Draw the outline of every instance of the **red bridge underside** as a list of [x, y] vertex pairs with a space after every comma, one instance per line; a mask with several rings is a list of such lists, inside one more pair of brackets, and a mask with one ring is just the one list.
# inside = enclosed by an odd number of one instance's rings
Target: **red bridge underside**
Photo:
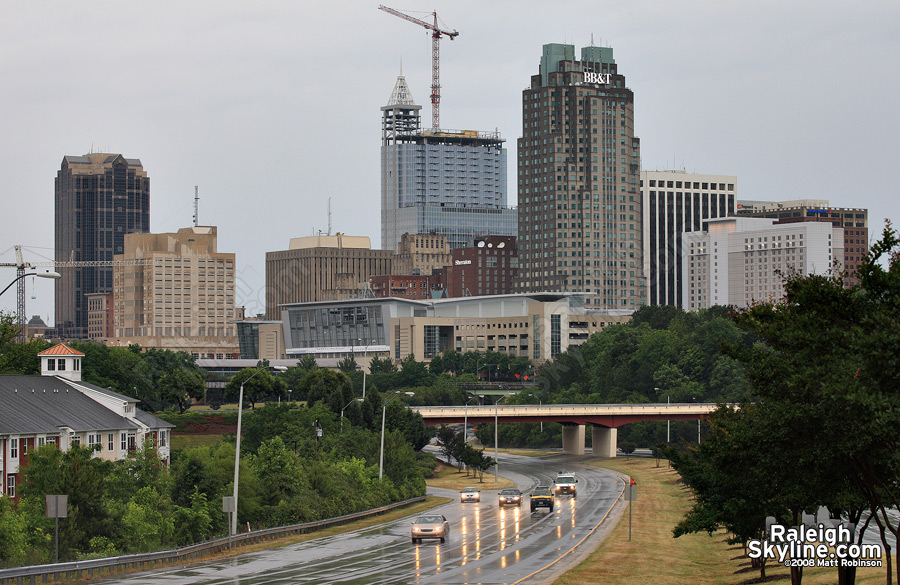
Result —
[[[502, 417], [498, 419], [498, 423], [539, 422], [558, 422], [563, 424], [584, 425], [589, 424], [611, 428], [615, 428], [629, 423], [642, 421], [693, 420], [706, 419], [707, 415], [694, 414], [680, 415], [618, 415], [574, 416], [514, 416]], [[439, 425], [462, 424], [464, 421], [463, 417], [455, 417], [425, 418], [424, 422], [428, 425], [439, 426]], [[494, 417], [474, 416], [468, 416], [468, 424], [485, 423], [494, 423]]]

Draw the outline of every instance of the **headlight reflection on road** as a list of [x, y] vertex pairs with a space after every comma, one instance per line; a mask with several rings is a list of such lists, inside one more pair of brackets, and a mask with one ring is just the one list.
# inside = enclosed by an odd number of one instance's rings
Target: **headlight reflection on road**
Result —
[[440, 570], [441, 558], [441, 549], [438, 545], [438, 547], [435, 547], [435, 567], [439, 572]]
[[421, 562], [420, 547], [416, 545], [415, 550], [415, 569], [418, 574], [421, 570]]
[[515, 540], [518, 541], [520, 536], [520, 529], [521, 511], [518, 506], [513, 512], [513, 531], [515, 535]]
[[570, 499], [571, 520], [571, 526], [574, 528], [576, 524], [575, 509], [575, 501], [574, 499]]

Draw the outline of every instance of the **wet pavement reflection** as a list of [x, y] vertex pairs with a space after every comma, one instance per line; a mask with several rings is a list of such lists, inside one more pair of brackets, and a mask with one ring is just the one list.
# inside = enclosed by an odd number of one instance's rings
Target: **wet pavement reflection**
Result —
[[[577, 500], [569, 496], [557, 497], [552, 513], [541, 508], [531, 513], [527, 496], [520, 507], [499, 507], [497, 492], [482, 492], [481, 503], [460, 503], [456, 492], [433, 490], [434, 494], [452, 497], [454, 501], [436, 508], [432, 512], [445, 515], [450, 523], [450, 538], [445, 544], [430, 540], [415, 544], [410, 543], [410, 518], [339, 535], [330, 536], [281, 548], [187, 567], [93, 582], [154, 585], [366, 584], [510, 584], [519, 581], [558, 559], [589, 533], [606, 513], [621, 491], [621, 481], [601, 470], [577, 467], [579, 484]], [[513, 480], [527, 494], [537, 485], [551, 485], [557, 469], [575, 467], [575, 459], [558, 456], [539, 458], [507, 455], [502, 458], [503, 474]]]

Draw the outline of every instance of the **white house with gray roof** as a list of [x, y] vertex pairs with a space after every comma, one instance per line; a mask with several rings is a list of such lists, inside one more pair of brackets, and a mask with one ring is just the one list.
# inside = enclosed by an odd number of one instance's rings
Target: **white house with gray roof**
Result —
[[41, 376], [0, 375], [0, 476], [3, 493], [10, 497], [16, 497], [16, 488], [22, 482], [22, 470], [27, 467], [30, 450], [52, 443], [64, 451], [75, 444], [95, 446], [95, 457], [111, 460], [123, 459], [151, 438], [156, 444], [160, 458], [168, 464], [170, 457], [170, 430], [175, 426], [136, 407], [139, 400], [81, 381], [81, 360], [85, 355], [61, 343], [41, 353]]

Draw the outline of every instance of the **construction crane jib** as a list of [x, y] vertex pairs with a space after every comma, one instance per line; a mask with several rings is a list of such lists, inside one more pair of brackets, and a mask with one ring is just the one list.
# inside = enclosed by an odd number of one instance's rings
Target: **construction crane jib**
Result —
[[432, 90], [431, 94], [432, 112], [432, 130], [440, 130], [440, 72], [439, 57], [440, 51], [439, 42], [444, 35], [453, 40], [460, 33], [455, 30], [450, 31], [442, 29], [438, 26], [438, 17], [436, 11], [432, 13], [434, 20], [433, 24], [379, 4], [378, 9], [424, 27], [431, 31], [432, 43]]

